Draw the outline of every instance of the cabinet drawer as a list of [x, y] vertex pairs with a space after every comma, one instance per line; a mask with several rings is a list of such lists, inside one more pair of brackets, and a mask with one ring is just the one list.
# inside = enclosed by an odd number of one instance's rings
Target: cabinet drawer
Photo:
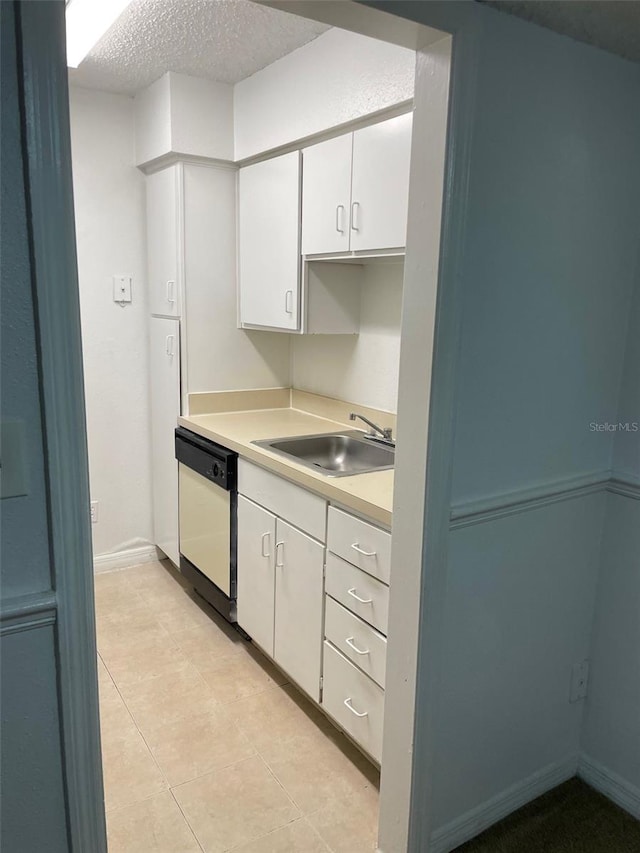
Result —
[[390, 569], [391, 535], [385, 531], [331, 506], [328, 515], [328, 536], [327, 543], [329, 550], [363, 570], [386, 583], [389, 583]]
[[388, 605], [388, 587], [360, 570], [332, 554], [327, 554], [325, 589], [327, 593], [349, 610], [359, 616], [383, 634], [387, 635]]
[[349, 734], [358, 744], [378, 762], [381, 762], [384, 707], [384, 691], [373, 681], [359, 670], [326, 640], [324, 646], [324, 673], [322, 706]]
[[238, 463], [238, 492], [321, 541], [325, 543], [326, 527], [326, 500], [307, 491], [274, 474], [244, 460], [240, 459]]
[[326, 596], [325, 637], [348, 658], [383, 688], [385, 684], [386, 654], [387, 642], [385, 637], [365, 622], [328, 596]]

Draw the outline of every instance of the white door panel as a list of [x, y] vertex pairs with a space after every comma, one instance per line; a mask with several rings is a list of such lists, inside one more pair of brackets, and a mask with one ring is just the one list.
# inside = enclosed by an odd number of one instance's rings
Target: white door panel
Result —
[[293, 152], [242, 168], [239, 174], [239, 261], [240, 321], [242, 325], [253, 325], [296, 331], [300, 321], [299, 293], [300, 271], [300, 152]]
[[180, 252], [179, 237], [179, 170], [180, 166], [176, 165], [146, 176], [148, 281], [149, 297], [149, 309], [151, 314], [170, 317], [180, 317], [181, 313], [179, 256]]
[[351, 193], [351, 167], [353, 134], [349, 133], [303, 149], [302, 234], [302, 254], [335, 253], [349, 251], [349, 224]]
[[352, 251], [374, 250], [401, 247], [406, 245], [412, 117], [409, 113], [354, 132], [353, 147], [350, 247]]
[[274, 598], [275, 584], [274, 577], [276, 530], [276, 518], [270, 513], [239, 494], [237, 512], [237, 615], [238, 623], [266, 653], [273, 657], [274, 651]]
[[275, 614], [275, 630], [274, 659], [293, 680], [315, 700], [319, 702], [319, 683], [321, 671], [322, 641], [324, 546], [310, 537], [277, 518], [276, 529], [277, 547], [275, 569]]
[[174, 433], [180, 411], [180, 331], [178, 319], [150, 318], [150, 366], [152, 467], [154, 542], [175, 564], [179, 565], [178, 538], [178, 465], [175, 458]]

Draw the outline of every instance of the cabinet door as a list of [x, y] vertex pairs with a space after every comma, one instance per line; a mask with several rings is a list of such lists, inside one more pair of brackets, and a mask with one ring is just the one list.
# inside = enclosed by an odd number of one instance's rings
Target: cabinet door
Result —
[[350, 246], [352, 251], [372, 250], [404, 247], [406, 243], [412, 118], [412, 114], [406, 114], [354, 132], [353, 151]]
[[179, 259], [180, 255], [179, 234], [179, 166], [175, 165], [146, 177], [147, 222], [147, 242], [149, 302], [149, 310], [152, 315], [179, 317], [181, 309], [180, 302]]
[[274, 659], [291, 678], [315, 700], [319, 702], [319, 686], [321, 670], [322, 638], [324, 546], [277, 518], [277, 538], [275, 572], [275, 632]]
[[351, 169], [353, 134], [349, 133], [310, 147], [303, 151], [302, 230], [302, 254], [310, 254], [343, 252], [349, 250], [349, 217], [351, 194]]
[[299, 329], [300, 235], [300, 152], [294, 152], [239, 169], [239, 262], [240, 324], [287, 330]]
[[274, 576], [276, 533], [276, 518], [270, 513], [239, 494], [237, 512], [237, 622], [267, 654], [273, 657], [274, 651], [274, 597], [275, 585]]
[[179, 561], [178, 538], [178, 465], [175, 458], [174, 441], [174, 432], [180, 412], [180, 361], [179, 320], [150, 318], [150, 363], [152, 467], [154, 543], [178, 566]]

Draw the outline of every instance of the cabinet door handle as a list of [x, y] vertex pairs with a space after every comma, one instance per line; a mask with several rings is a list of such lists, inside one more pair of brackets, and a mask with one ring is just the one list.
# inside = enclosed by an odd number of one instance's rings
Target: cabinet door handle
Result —
[[365, 655], [369, 654], [369, 649], [364, 650], [360, 649], [355, 645], [353, 636], [349, 638], [345, 638], [345, 641], [350, 648], [359, 655]]
[[352, 701], [350, 697], [344, 700], [344, 705], [355, 715], [360, 718], [367, 717], [369, 712], [359, 712], [351, 705]]
[[344, 215], [345, 209], [344, 205], [340, 204], [336, 206], [336, 222], [335, 227], [337, 232], [344, 235]]
[[285, 294], [285, 312], [289, 314], [293, 314], [293, 290], [287, 290]]
[[358, 222], [359, 220], [359, 216], [360, 202], [354, 201], [351, 207], [351, 229], [355, 231], [359, 231], [360, 230]]
[[168, 357], [173, 357], [174, 353], [174, 335], [168, 335], [166, 338], [166, 353]]
[[261, 541], [261, 551], [262, 557], [267, 558], [271, 556], [270, 553], [265, 552], [265, 541], [268, 537], [270, 541], [270, 532], [266, 532], [262, 534]]
[[348, 590], [348, 594], [355, 599], [360, 603], [364, 604], [368, 604], [372, 603], [372, 599], [364, 599], [357, 595], [356, 588], [352, 588]]
[[167, 283], [167, 301], [172, 304], [175, 303], [175, 280], [168, 280]]
[[[278, 568], [284, 568], [284, 541], [280, 541], [276, 543], [276, 557], [275, 566]], [[283, 548], [281, 553], [282, 557], [282, 562], [278, 561], [279, 548]]]
[[377, 551], [366, 551], [361, 548], [357, 542], [350, 545], [354, 550], [361, 555], [368, 557], [373, 557], [377, 555]]

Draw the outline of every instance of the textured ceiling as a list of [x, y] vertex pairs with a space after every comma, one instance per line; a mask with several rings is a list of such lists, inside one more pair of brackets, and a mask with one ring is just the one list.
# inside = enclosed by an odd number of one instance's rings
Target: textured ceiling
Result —
[[640, 2], [636, 0], [480, 0], [487, 4], [583, 42], [591, 44], [619, 55], [628, 59], [640, 62]]
[[146, 87], [169, 70], [226, 83], [234, 83], [247, 77], [308, 42], [327, 30], [328, 26], [244, 0], [135, 0], [93, 49], [77, 69], [69, 69], [69, 81], [75, 85], [122, 93], [132, 94]]

